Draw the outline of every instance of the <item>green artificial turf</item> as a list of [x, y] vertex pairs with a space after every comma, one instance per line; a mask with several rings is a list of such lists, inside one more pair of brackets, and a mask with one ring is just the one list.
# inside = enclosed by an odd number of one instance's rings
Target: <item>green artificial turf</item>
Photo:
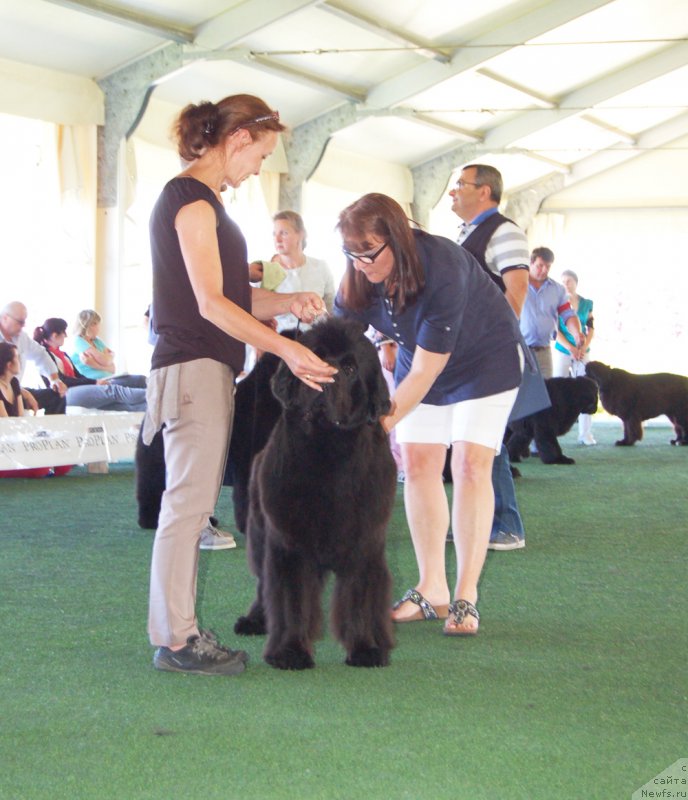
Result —
[[[0, 799], [5, 800], [213, 798], [268, 800], [554, 798], [625, 798], [688, 752], [686, 740], [686, 499], [688, 449], [668, 446], [669, 428], [650, 427], [643, 442], [632, 448], [613, 448], [619, 424], [596, 425], [597, 448], [578, 447], [573, 433], [561, 440], [566, 452], [577, 459], [576, 466], [547, 466], [529, 458], [516, 488], [527, 530], [526, 550], [489, 554], [481, 586], [481, 631], [474, 640], [442, 637], [440, 622], [399, 625], [391, 667], [373, 670], [346, 668], [340, 647], [328, 636], [317, 647], [317, 668], [300, 673], [276, 671], [261, 661], [262, 639], [241, 639], [252, 658], [247, 673], [233, 678], [189, 676], [155, 672], [145, 630], [151, 534], [136, 527], [132, 464], [114, 465], [108, 475], [91, 475], [79, 467], [66, 477], [34, 481], [0, 480], [2, 511], [0, 594], [4, 634], [0, 659]], [[199, 612], [202, 623], [236, 647], [231, 625], [252, 600], [253, 582], [246, 565], [244, 539], [237, 550], [201, 554]], [[416, 567], [406, 526], [401, 487], [389, 534], [388, 557], [397, 596], [416, 581]], [[231, 494], [224, 488], [217, 511], [224, 526], [232, 527]]]

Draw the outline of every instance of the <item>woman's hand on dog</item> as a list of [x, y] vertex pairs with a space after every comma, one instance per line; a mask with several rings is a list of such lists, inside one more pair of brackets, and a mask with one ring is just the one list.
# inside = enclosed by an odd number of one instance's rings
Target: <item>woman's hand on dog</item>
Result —
[[299, 319], [308, 324], [312, 323], [318, 316], [327, 313], [327, 309], [323, 300], [319, 295], [313, 292], [299, 292], [294, 295], [294, 299], [290, 307], [290, 311]]
[[284, 351], [279, 354], [293, 374], [311, 388], [322, 392], [322, 384], [333, 383], [337, 369], [323, 361], [310, 350], [297, 342], [284, 339]]

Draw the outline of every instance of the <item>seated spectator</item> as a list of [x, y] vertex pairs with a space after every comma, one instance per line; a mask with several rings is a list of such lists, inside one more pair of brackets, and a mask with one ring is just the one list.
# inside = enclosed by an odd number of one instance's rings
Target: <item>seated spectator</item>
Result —
[[[0, 418], [15, 417], [20, 417], [24, 415], [24, 407], [21, 388], [18, 377], [21, 368], [17, 348], [12, 344], [5, 342], [0, 342]], [[35, 468], [0, 471], [0, 477], [8, 477], [35, 478], [47, 476], [51, 471], [49, 467]]]
[[115, 370], [114, 352], [99, 338], [101, 318], [95, 310], [87, 309], [80, 312], [77, 317], [74, 350], [71, 356], [73, 362], [83, 376], [94, 379], [109, 378], [117, 385], [138, 388], [146, 388], [146, 377], [142, 375], [123, 375], [115, 376]]
[[22, 381], [27, 362], [32, 362], [51, 388], [31, 389], [22, 388], [23, 407], [34, 412], [40, 408], [44, 409], [46, 414], [64, 414], [66, 386], [61, 381], [52, 361], [45, 352], [23, 329], [26, 324], [28, 312], [26, 306], [22, 302], [14, 301], [4, 306], [0, 312], [0, 340], [13, 345], [17, 348], [20, 366], [18, 381]]
[[146, 411], [146, 390], [142, 388], [135, 388], [119, 385], [106, 378], [89, 378], [81, 374], [67, 354], [62, 349], [67, 333], [67, 322], [60, 318], [47, 318], [43, 324], [35, 329], [33, 339], [43, 346], [54, 363], [62, 380], [67, 387], [66, 399], [67, 405], [111, 411]]

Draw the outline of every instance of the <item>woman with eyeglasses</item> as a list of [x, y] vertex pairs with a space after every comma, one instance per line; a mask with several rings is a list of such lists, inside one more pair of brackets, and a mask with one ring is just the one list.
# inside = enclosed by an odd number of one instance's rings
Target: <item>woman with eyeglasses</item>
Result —
[[211, 632], [199, 630], [195, 606], [200, 536], [214, 510], [222, 481], [233, 414], [234, 379], [244, 366], [244, 343], [281, 356], [293, 373], [314, 390], [331, 381], [335, 370], [302, 345], [281, 336], [259, 321], [288, 311], [309, 322], [325, 309], [322, 300], [313, 293], [278, 294], [249, 286], [246, 242], [241, 232], [225, 211], [221, 193], [226, 187], [237, 187], [248, 177], [259, 173], [262, 163], [273, 151], [283, 127], [278, 116], [259, 97], [235, 94], [216, 103], [204, 102], [184, 108], [174, 124], [179, 153], [187, 166], [165, 186], [152, 212], [150, 227], [153, 274], [153, 303], [156, 340], [149, 379], [143, 437], [147, 445], [163, 425], [166, 472], [166, 484], [153, 548], [148, 629], [151, 643], [155, 646], [154, 667], [163, 670], [210, 675], [233, 675], [244, 671], [247, 653], [223, 647]]
[[[396, 602], [391, 614], [396, 623], [445, 618], [443, 633], [450, 636], [476, 635], [479, 627], [478, 584], [487, 551], [494, 507], [491, 473], [494, 456], [500, 451], [505, 427], [521, 381], [522, 360], [518, 322], [501, 292], [469, 253], [450, 240], [413, 228], [400, 205], [383, 194], [367, 194], [341, 212], [338, 223], [348, 264], [335, 302], [335, 313], [356, 317], [398, 344], [392, 412], [382, 420], [387, 431], [394, 429], [401, 445], [405, 476], [404, 493], [407, 517], [419, 569], [419, 581]], [[457, 581], [450, 592], [445, 567], [445, 540], [451, 518], [442, 478], [447, 449], [451, 444], [453, 489], [451, 519], [457, 563]]]

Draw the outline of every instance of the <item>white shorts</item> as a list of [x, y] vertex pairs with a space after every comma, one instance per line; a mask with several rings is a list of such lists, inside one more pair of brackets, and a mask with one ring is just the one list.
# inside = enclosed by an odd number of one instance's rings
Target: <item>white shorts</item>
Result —
[[463, 441], [482, 445], [494, 449], [497, 455], [501, 450], [505, 428], [518, 391], [518, 387], [501, 393], [477, 399], [463, 401], [443, 406], [420, 404], [394, 427], [398, 443], [442, 444], [448, 447], [454, 442]]

